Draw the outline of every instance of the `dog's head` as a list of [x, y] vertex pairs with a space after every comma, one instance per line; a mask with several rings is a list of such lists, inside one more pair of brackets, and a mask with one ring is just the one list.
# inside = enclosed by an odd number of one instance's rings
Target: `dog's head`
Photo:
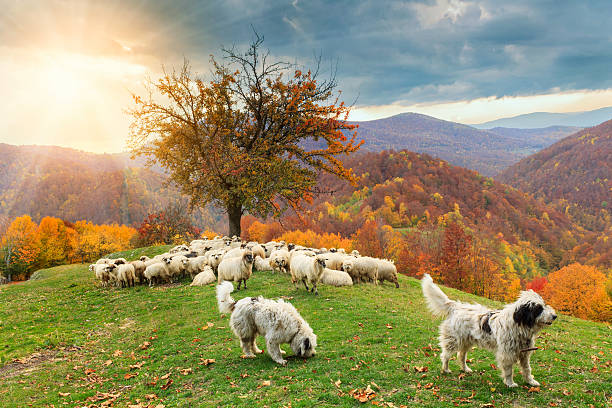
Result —
[[515, 305], [513, 316], [514, 321], [517, 325], [529, 328], [540, 328], [546, 325], [551, 325], [552, 323], [557, 317], [555, 310], [551, 307], [545, 304], [544, 300], [537, 293], [532, 290], [522, 291]]
[[296, 356], [304, 358], [308, 358], [312, 357], [316, 355], [316, 351], [315, 349], [317, 344], [316, 340], [317, 340], [316, 336], [309, 327], [308, 329], [301, 329], [291, 342], [291, 347]]

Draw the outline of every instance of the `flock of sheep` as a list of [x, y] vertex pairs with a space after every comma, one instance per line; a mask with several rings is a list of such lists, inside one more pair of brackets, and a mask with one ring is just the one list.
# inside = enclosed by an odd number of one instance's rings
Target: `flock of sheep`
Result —
[[309, 248], [289, 243], [272, 241], [264, 244], [256, 242], [244, 242], [238, 237], [217, 237], [211, 240], [205, 239], [194, 240], [188, 245], [178, 245], [166, 253], [150, 258], [143, 256], [138, 260], [128, 261], [124, 258], [114, 259], [103, 258], [88, 267], [101, 282], [103, 286], [112, 285], [123, 287], [134, 286], [137, 282], [143, 284], [148, 282], [149, 286], [162, 283], [170, 283], [187, 276], [192, 280], [191, 286], [202, 286], [215, 282], [229, 281], [238, 282], [238, 290], [243, 283], [245, 288], [252, 272], [269, 270], [290, 275], [297, 289], [300, 281], [305, 286], [306, 290], [318, 294], [317, 285], [320, 283], [335, 286], [349, 286], [361, 282], [370, 282], [375, 283], [389, 281], [399, 287], [396, 268], [393, 262], [388, 260], [362, 256], [356, 250], [348, 253], [343, 249]]

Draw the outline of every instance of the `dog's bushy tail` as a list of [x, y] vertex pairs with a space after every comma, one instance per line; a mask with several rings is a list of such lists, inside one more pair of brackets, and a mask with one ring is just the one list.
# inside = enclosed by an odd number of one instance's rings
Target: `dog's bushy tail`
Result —
[[422, 290], [430, 311], [436, 316], [444, 317], [448, 315], [454, 302], [445, 295], [438, 286], [434, 284], [430, 274], [424, 274], [424, 275], [421, 281]]
[[232, 283], [228, 281], [224, 281], [216, 287], [216, 294], [219, 311], [221, 314], [225, 313], [229, 313], [233, 312], [236, 303], [230, 294], [234, 289]]

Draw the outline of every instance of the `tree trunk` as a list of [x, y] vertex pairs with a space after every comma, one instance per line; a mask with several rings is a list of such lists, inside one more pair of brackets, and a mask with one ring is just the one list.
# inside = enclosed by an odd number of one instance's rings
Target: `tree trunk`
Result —
[[240, 237], [241, 235], [241, 226], [242, 208], [242, 204], [231, 204], [227, 206], [227, 211], [229, 222], [229, 237], [235, 236]]

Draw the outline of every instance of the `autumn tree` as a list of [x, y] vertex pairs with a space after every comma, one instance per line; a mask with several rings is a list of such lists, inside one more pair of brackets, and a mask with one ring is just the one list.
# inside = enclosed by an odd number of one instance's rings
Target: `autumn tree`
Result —
[[[289, 207], [299, 210], [303, 199], [309, 200], [316, 192], [317, 173], [323, 171], [351, 181], [354, 177], [350, 169], [345, 169], [338, 156], [358, 150], [354, 132], [348, 139], [344, 132], [356, 128], [347, 122], [349, 108], [342, 103], [336, 93], [337, 83], [333, 76], [328, 80], [319, 81], [319, 59], [314, 70], [301, 70], [297, 65], [273, 60], [268, 51], [262, 51], [263, 38], [257, 35], [246, 52], [235, 49], [223, 49], [223, 61], [210, 57], [214, 69], [212, 80], [206, 82], [193, 74], [186, 60], [181, 69], [166, 73], [157, 81], [149, 81], [147, 97], [134, 96], [135, 107], [129, 111], [133, 117], [130, 144], [133, 154], [144, 155], [161, 164], [169, 172], [169, 179], [180, 187], [181, 191], [190, 197], [192, 205], [216, 204], [228, 213], [230, 235], [241, 235], [240, 221], [243, 214], [250, 213], [261, 217], [278, 216]], [[324, 147], [309, 149], [304, 147], [306, 141], [324, 142]]]
[[163, 210], [148, 215], [137, 228], [138, 233], [135, 239], [136, 246], [144, 246], [163, 243], [164, 244], [176, 244], [192, 240], [200, 236], [201, 231], [197, 227], [193, 226], [186, 207], [180, 204], [172, 204]]
[[38, 256], [40, 249], [39, 240], [37, 232], [38, 227], [27, 214], [15, 219], [8, 227], [2, 239], [0, 247], [0, 253], [2, 257], [2, 263], [0, 267], [6, 274], [9, 281], [12, 280], [13, 275], [23, 274], [27, 276], [31, 272], [31, 268]]
[[544, 288], [542, 295], [557, 311], [573, 315], [580, 318], [601, 321], [612, 321], [612, 301], [606, 292], [606, 276], [595, 267], [573, 263], [547, 275], [548, 283]]
[[73, 252], [77, 242], [77, 232], [72, 228], [67, 227], [65, 223], [60, 219], [52, 217], [44, 217], [41, 221], [38, 227], [39, 253], [37, 260], [37, 266], [42, 267], [54, 266], [66, 263], [70, 254]]

